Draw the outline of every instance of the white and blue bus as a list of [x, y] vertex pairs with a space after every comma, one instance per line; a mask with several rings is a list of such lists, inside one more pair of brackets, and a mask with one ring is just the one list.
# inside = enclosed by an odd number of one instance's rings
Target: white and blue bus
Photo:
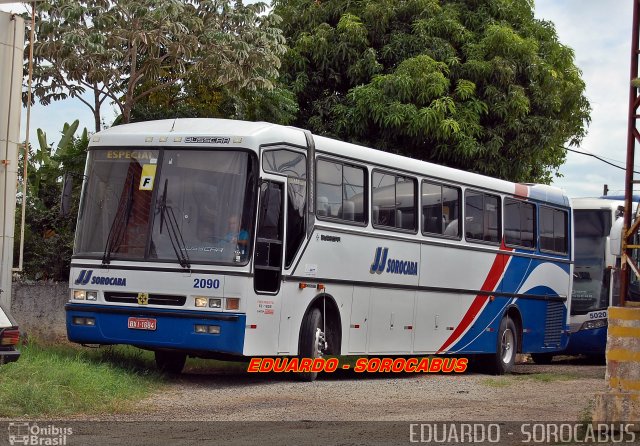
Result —
[[[215, 119], [176, 119], [117, 126], [93, 135], [89, 148], [70, 275], [71, 299], [66, 305], [68, 338], [80, 344], [128, 344], [154, 351], [159, 368], [175, 372], [182, 370], [186, 357], [225, 358], [292, 356], [316, 358], [322, 355], [478, 355], [496, 374], [510, 371], [517, 353], [549, 353], [566, 348], [573, 267], [571, 202], [559, 189], [548, 186], [516, 184], [326, 138], [300, 129], [269, 124]], [[300, 373], [302, 379], [315, 379], [316, 373]]]

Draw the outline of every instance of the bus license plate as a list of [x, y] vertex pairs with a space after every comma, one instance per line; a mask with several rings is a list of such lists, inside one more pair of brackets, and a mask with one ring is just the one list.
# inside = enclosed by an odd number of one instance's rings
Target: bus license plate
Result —
[[157, 322], [156, 319], [146, 318], [141, 318], [130, 317], [128, 320], [128, 329], [146, 330], [155, 331], [157, 326]]

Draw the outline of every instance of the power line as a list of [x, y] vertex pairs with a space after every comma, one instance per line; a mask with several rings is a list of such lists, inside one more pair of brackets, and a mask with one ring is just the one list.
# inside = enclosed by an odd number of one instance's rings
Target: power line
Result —
[[[624, 161], [609, 157], [601, 155], [599, 155], [600, 157], [613, 162], [617, 163], [621, 165], [625, 165], [626, 163], [626, 161]], [[590, 154], [592, 154], [593, 153], [584, 149], [583, 149], [585, 153]], [[634, 167], [640, 167], [640, 165], [634, 164]]]
[[[622, 170], [627, 170], [623, 167], [617, 165], [604, 159], [597, 155], [591, 153], [583, 152], [574, 149], [566, 148], [565, 148], [567, 151], [587, 156], [593, 157], [604, 163]], [[633, 172], [639, 174], [640, 174], [640, 172], [634, 170]]]

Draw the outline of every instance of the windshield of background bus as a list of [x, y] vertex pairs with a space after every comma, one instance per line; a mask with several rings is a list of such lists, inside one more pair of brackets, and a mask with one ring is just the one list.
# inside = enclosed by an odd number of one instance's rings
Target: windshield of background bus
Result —
[[606, 254], [606, 239], [611, 229], [611, 210], [574, 210], [575, 240], [575, 261], [574, 280], [571, 305], [571, 314], [585, 314], [592, 311], [609, 307], [609, 287], [610, 281], [605, 260]]
[[175, 217], [178, 235], [185, 241], [176, 248], [186, 252], [191, 262], [218, 263], [245, 263], [251, 234], [251, 213], [242, 210], [252, 208], [249, 154], [245, 152], [202, 150], [155, 150], [139, 149], [94, 150], [89, 153], [86, 184], [80, 209], [75, 254], [102, 257], [108, 249], [112, 258], [178, 261], [171, 239], [171, 220]]

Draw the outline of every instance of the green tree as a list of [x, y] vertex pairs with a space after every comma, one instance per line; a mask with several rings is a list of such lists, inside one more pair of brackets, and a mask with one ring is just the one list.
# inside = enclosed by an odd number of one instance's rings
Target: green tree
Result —
[[[295, 119], [298, 109], [295, 96], [291, 90], [275, 82], [274, 88], [258, 88], [251, 90], [236, 91], [225, 86], [213, 86], [209, 83], [196, 78], [188, 80], [182, 85], [162, 90], [149, 95], [137, 103], [132, 110], [131, 117], [131, 122], [171, 118], [223, 118], [256, 121], [268, 121], [274, 123], [286, 125], [291, 124]], [[120, 123], [122, 119], [118, 119], [115, 124]]]
[[[48, 142], [46, 134], [38, 128], [39, 150], [30, 150], [28, 176], [28, 188], [26, 209], [24, 259], [23, 266], [23, 276], [33, 279], [50, 279], [58, 281], [68, 280], [80, 192], [89, 139], [86, 128], [79, 137], [74, 136], [80, 124], [77, 120], [71, 124], [64, 124], [60, 140], [55, 150]], [[60, 212], [60, 204], [64, 175], [74, 178], [71, 199], [72, 207], [66, 215]], [[16, 228], [19, 228], [21, 213], [16, 212]], [[18, 256], [19, 246], [17, 242], [14, 247], [14, 255]], [[23, 195], [21, 189], [17, 197], [20, 206]]]
[[239, 92], [272, 89], [280, 64], [279, 56], [285, 52], [284, 39], [277, 25], [279, 17], [266, 13], [265, 3], [244, 4], [238, 0], [48, 0], [38, 5], [41, 16], [38, 22], [34, 51], [35, 57], [34, 92], [43, 104], [69, 97], [77, 98], [93, 111], [96, 131], [101, 129], [100, 107], [107, 99], [117, 106], [125, 123], [130, 121], [132, 109], [138, 102], [157, 91], [172, 87], [180, 89], [186, 79], [198, 79], [213, 87], [223, 86], [231, 92]]
[[585, 134], [589, 119], [590, 106], [584, 95], [585, 86], [571, 49], [560, 43], [552, 23], [534, 19], [533, 0], [274, 0], [275, 13], [283, 18], [282, 27], [290, 48], [283, 61], [283, 81], [296, 93], [300, 108], [296, 124], [319, 133], [422, 159], [514, 181], [549, 182], [566, 158], [565, 145], [578, 145]]

